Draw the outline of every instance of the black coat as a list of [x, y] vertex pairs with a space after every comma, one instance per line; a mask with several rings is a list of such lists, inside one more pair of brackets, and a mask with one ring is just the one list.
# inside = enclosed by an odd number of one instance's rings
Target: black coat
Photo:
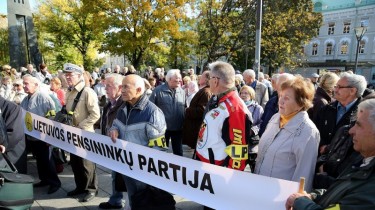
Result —
[[360, 103], [361, 99], [362, 98], [358, 98], [354, 105], [347, 111], [339, 121], [336, 125], [337, 111], [337, 109], [338, 101], [336, 101], [326, 105], [327, 106], [322, 107], [316, 118], [314, 122], [318, 129], [320, 133], [320, 146], [324, 145], [328, 145], [330, 144], [332, 139], [336, 132], [339, 128], [345, 125], [349, 125], [351, 120], [356, 113], [358, 104]]
[[27, 164], [26, 151], [25, 136], [23, 128], [22, 108], [16, 104], [7, 100], [0, 96], [0, 106], [1, 114], [5, 124], [8, 137], [8, 141], [4, 138], [0, 138], [0, 143], [6, 147], [6, 154], [9, 156], [10, 160], [16, 167], [20, 173], [27, 173]]
[[320, 87], [318, 87], [315, 94], [313, 101], [313, 107], [308, 110], [308, 113], [311, 120], [313, 120], [317, 118], [317, 114], [318, 115], [321, 108], [330, 103], [331, 103], [332, 99], [327, 93], [325, 90]]

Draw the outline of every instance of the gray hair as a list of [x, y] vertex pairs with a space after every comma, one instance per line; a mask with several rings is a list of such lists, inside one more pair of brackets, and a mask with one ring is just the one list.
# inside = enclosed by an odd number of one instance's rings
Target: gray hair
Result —
[[276, 83], [277, 81], [280, 76], [280, 74], [278, 73], [276, 73], [272, 75], [271, 80], [274, 80]]
[[358, 98], [362, 96], [366, 88], [367, 84], [367, 82], [364, 76], [360, 75], [352, 74], [345, 72], [344, 72], [340, 74], [340, 79], [346, 79], [348, 83], [348, 87], [349, 86], [353, 87], [357, 89], [357, 92], [356, 97]]
[[110, 74], [106, 74], [105, 77], [106, 80], [112, 78], [113, 78], [113, 81], [114, 85], [118, 86], [121, 85], [122, 85], [122, 81], [124, 77], [124, 76], [121, 75], [116, 73], [108, 73]]
[[33, 75], [27, 74], [23, 76], [22, 79], [22, 80], [29, 79], [38, 86], [39, 89], [40, 86], [40, 80], [35, 77], [31, 76]]
[[136, 88], [141, 88], [141, 93], [142, 95], [145, 91], [145, 82], [143, 78], [138, 75], [137, 75], [133, 74], [135, 75], [131, 75], [135, 77], [134, 86]]
[[261, 78], [264, 79], [265, 78], [263, 72], [259, 72], [258, 74], [258, 78], [261, 79]]
[[256, 76], [255, 71], [251, 69], [248, 69], [244, 71], [243, 74], [244, 76], [248, 76], [254, 79], [256, 78]]
[[167, 72], [166, 77], [165, 77], [167, 82], [171, 80], [170, 79], [174, 76], [181, 76], [180, 70], [178, 69], [172, 69]]
[[369, 112], [368, 119], [368, 123], [372, 124], [373, 129], [375, 132], [375, 124], [372, 122], [375, 122], [375, 100], [373, 97], [372, 99], [368, 99], [361, 102], [358, 106], [358, 109], [359, 113], [361, 111], [368, 110]]
[[212, 73], [218, 75], [219, 78], [229, 87], [234, 86], [235, 82], [235, 71], [232, 65], [228, 63], [221, 61], [217, 61], [208, 65], [208, 66]]
[[294, 79], [295, 77], [295, 76], [289, 73], [282, 73], [284, 74], [279, 74], [278, 79], [277, 77], [277, 81], [276, 83], [278, 87], [280, 87], [282, 83], [288, 80]]

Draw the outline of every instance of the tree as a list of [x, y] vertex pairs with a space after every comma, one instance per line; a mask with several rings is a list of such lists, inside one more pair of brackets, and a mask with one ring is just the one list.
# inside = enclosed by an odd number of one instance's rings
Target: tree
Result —
[[236, 57], [239, 50], [246, 48], [251, 41], [250, 37], [255, 37], [255, 32], [254, 28], [255, 20], [255, 12], [254, 1], [243, 0], [239, 1], [230, 0], [226, 1], [221, 1], [209, 0], [201, 3], [199, 7], [200, 13], [197, 25], [197, 29], [199, 36], [199, 46], [200, 54], [205, 54], [207, 59], [207, 63], [223, 58], [228, 61], [232, 60], [232, 57]]
[[129, 58], [131, 63], [137, 68], [141, 64], [146, 52], [157, 50], [157, 43], [162, 42], [166, 42], [169, 38], [178, 37], [180, 33], [179, 21], [184, 22], [186, 18], [185, 7], [189, 0], [173, 0], [169, 1], [161, 0], [141, 0], [137, 1], [127, 0], [120, 1], [116, 0], [105, 0], [97, 2], [98, 11], [104, 11], [107, 17], [106, 21], [107, 29], [105, 42], [103, 43], [102, 50], [111, 52], [112, 54], [121, 55], [125, 55]]
[[272, 72], [273, 69], [284, 66], [291, 69], [301, 64], [298, 57], [302, 56], [302, 47], [315, 36], [322, 22], [322, 14], [313, 12], [313, 4], [311, 0], [270, 0], [266, 1], [262, 33], [263, 40], [262, 41], [262, 53], [263, 63], [270, 66]]
[[6, 21], [6, 15], [4, 15], [0, 14], [0, 65], [9, 64], [10, 60], [9, 53], [8, 32], [8, 28], [5, 19]]
[[[49, 41], [48, 45], [54, 50], [63, 50], [73, 47], [79, 52], [82, 57], [83, 65], [86, 69], [90, 69], [94, 63], [93, 58], [89, 54], [90, 48], [94, 49], [99, 47], [104, 35], [103, 23], [104, 17], [104, 13], [95, 11], [93, 1], [89, 0], [43, 0], [39, 9], [38, 20], [38, 27], [42, 30], [50, 34], [48, 41]], [[74, 59], [67, 54], [60, 53], [57, 60]]]

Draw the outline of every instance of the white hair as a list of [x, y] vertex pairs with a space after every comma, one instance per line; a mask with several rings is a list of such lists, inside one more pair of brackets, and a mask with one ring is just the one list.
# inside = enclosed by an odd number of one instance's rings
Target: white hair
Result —
[[366, 110], [368, 110], [369, 113], [368, 118], [368, 123], [372, 124], [373, 129], [375, 132], [375, 124], [372, 122], [375, 122], [375, 100], [373, 97], [372, 99], [368, 99], [361, 102], [358, 106], [358, 111], [360, 112]]
[[243, 81], [243, 76], [240, 74], [235, 74], [235, 79], [237, 79], [241, 81]]
[[168, 71], [166, 76], [166, 80], [167, 82], [171, 80], [170, 79], [174, 76], [181, 76], [180, 70], [178, 69], [172, 69]]
[[256, 75], [254, 70], [250, 69], [248, 69], [243, 72], [243, 76], [248, 76], [254, 79], [255, 79]]
[[116, 73], [109, 73], [105, 75], [105, 79], [107, 80], [108, 79], [113, 78], [113, 82], [114, 84], [115, 85], [117, 86], [122, 85], [122, 81], [124, 77], [124, 76], [121, 75]]
[[264, 79], [264, 76], [263, 72], [259, 72], [258, 74], [258, 78], [261, 79], [261, 78]]
[[362, 96], [366, 88], [367, 84], [367, 82], [364, 76], [360, 75], [352, 74], [350, 73], [344, 72], [340, 74], [340, 79], [345, 78], [347, 81], [349, 86], [353, 87], [357, 89], [356, 97], [358, 98]]
[[278, 78], [276, 83], [278, 88], [281, 87], [281, 84], [286, 81], [294, 79], [295, 77], [294, 75], [287, 73], [282, 73], [284, 74], [280, 74]]
[[272, 81], [273, 79], [276, 83], [277, 81], [280, 76], [280, 74], [278, 73], [276, 73], [272, 75]]
[[33, 75], [27, 74], [22, 77], [23, 80], [28, 79], [30, 80], [37, 85], [38, 89], [40, 86], [40, 80], [35, 77], [31, 76]]

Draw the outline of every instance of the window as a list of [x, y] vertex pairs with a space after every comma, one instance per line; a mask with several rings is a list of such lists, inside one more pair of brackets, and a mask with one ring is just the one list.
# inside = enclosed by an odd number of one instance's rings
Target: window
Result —
[[318, 44], [316, 43], [314, 43], [312, 49], [312, 55], [317, 55], [318, 48]]
[[348, 50], [348, 43], [349, 42], [345, 41], [343, 42], [342, 42], [340, 50], [341, 54], [343, 55], [347, 54]]
[[351, 23], [349, 22], [344, 22], [343, 31], [344, 34], [346, 34], [350, 32], [350, 27]]
[[332, 43], [328, 43], [326, 47], [326, 55], [331, 55], [332, 53], [333, 46]]
[[333, 35], [334, 33], [335, 23], [329, 23], [328, 26], [328, 35]]
[[359, 46], [359, 54], [363, 54], [365, 51], [365, 44], [366, 44], [364, 40], [361, 40]]

